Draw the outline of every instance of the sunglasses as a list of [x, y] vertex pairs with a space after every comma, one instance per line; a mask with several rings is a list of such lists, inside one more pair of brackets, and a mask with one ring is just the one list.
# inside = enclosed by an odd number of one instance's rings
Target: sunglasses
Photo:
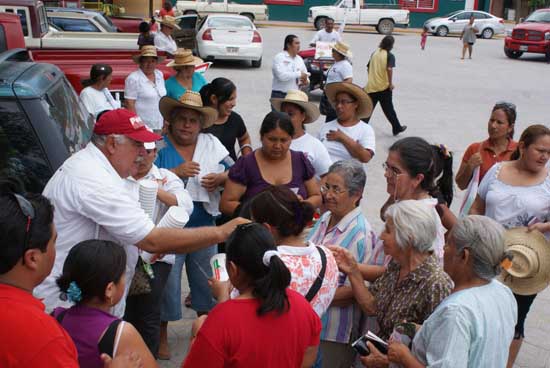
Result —
[[16, 200], [21, 211], [23, 215], [27, 217], [27, 221], [25, 231], [24, 247], [23, 249], [25, 252], [28, 248], [31, 227], [32, 225], [32, 221], [35, 217], [35, 211], [32, 205], [27, 199], [22, 196], [18, 194], [12, 193], [13, 196]]

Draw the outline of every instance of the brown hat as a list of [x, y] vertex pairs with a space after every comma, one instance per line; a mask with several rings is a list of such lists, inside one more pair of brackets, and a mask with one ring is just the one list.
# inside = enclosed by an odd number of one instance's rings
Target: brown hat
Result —
[[320, 114], [319, 109], [316, 104], [309, 102], [307, 94], [301, 91], [297, 90], [289, 90], [284, 98], [271, 98], [270, 100], [275, 110], [280, 111], [283, 103], [291, 103], [300, 106], [305, 112], [306, 116], [304, 124], [315, 122], [318, 118]]
[[330, 83], [325, 86], [325, 92], [328, 99], [332, 106], [335, 106], [335, 99], [337, 94], [341, 92], [348, 93], [356, 99], [358, 103], [358, 108], [356, 114], [359, 119], [364, 118], [370, 117], [372, 113], [373, 107], [372, 101], [367, 93], [360, 87], [354, 84], [345, 82], [337, 82], [335, 83]]
[[142, 57], [152, 57], [156, 58], [158, 62], [164, 61], [165, 57], [163, 56], [158, 56], [156, 47], [151, 45], [146, 45], [141, 48], [140, 53], [141, 54], [133, 55], [132, 58], [134, 62], [139, 64]]
[[167, 15], [159, 19], [156, 20], [156, 21], [163, 25], [168, 26], [166, 27], [173, 28], [179, 30], [181, 29], [177, 23], [177, 19], [176, 18], [172, 16]]
[[174, 59], [167, 64], [168, 67], [190, 66], [194, 66], [202, 64], [203, 60], [197, 57], [193, 56], [192, 51], [188, 49], [178, 48], [174, 55]]
[[182, 94], [178, 100], [172, 98], [167, 96], [162, 97], [159, 102], [159, 109], [163, 117], [166, 121], [170, 122], [171, 118], [171, 113], [174, 108], [182, 107], [194, 110], [198, 112], [202, 115], [202, 129], [205, 129], [213, 125], [218, 115], [218, 111], [210, 107], [203, 107], [201, 95], [197, 92], [188, 90], [183, 94]]
[[349, 45], [341, 41], [339, 41], [334, 44], [334, 45], [331, 46], [332, 49], [342, 55], [347, 58], [352, 58], [352, 53], [350, 49]]

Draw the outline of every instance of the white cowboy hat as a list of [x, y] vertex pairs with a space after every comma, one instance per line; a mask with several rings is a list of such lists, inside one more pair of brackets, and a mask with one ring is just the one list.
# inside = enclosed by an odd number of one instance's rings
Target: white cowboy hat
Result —
[[156, 19], [156, 21], [165, 26], [179, 30], [181, 29], [177, 23], [177, 19], [176, 18], [172, 16], [167, 15], [159, 19]]
[[506, 231], [505, 236], [505, 245], [508, 251], [513, 257], [510, 264], [501, 273], [500, 278], [513, 292], [519, 295], [533, 295], [545, 289], [550, 284], [550, 245], [542, 233], [535, 230], [527, 233], [527, 228], [522, 227], [511, 229]]
[[353, 96], [358, 102], [358, 106], [356, 114], [359, 119], [364, 118], [370, 117], [372, 113], [373, 107], [372, 101], [364, 89], [354, 84], [345, 82], [337, 82], [335, 83], [330, 83], [325, 86], [325, 93], [331, 105], [335, 107], [335, 99], [337, 94], [341, 92], [347, 93]]
[[197, 57], [193, 56], [192, 51], [188, 49], [178, 48], [174, 55], [174, 59], [167, 64], [168, 67], [191, 66], [196, 66], [202, 64], [203, 60]]
[[347, 44], [343, 42], [339, 41], [330, 47], [332, 48], [332, 49], [342, 55], [347, 58], [352, 58], [352, 53], [348, 44]]
[[283, 103], [291, 103], [300, 106], [305, 112], [306, 116], [304, 124], [315, 122], [318, 118], [320, 114], [319, 108], [313, 103], [309, 102], [307, 94], [301, 91], [297, 90], [289, 90], [284, 98], [271, 98], [270, 101], [275, 109], [275, 110], [280, 111]]
[[156, 47], [151, 45], [146, 45], [141, 48], [140, 53], [141, 54], [133, 55], [132, 58], [134, 62], [139, 64], [142, 57], [152, 57], [156, 58], [158, 62], [162, 62], [165, 58], [164, 56], [158, 56]]
[[218, 115], [218, 111], [210, 107], [203, 107], [201, 96], [198, 92], [188, 90], [183, 94], [182, 94], [178, 100], [172, 98], [167, 96], [162, 97], [159, 102], [159, 109], [164, 119], [170, 122], [171, 118], [171, 113], [174, 108], [182, 107], [194, 110], [198, 112], [202, 115], [202, 129], [205, 129], [213, 125]]

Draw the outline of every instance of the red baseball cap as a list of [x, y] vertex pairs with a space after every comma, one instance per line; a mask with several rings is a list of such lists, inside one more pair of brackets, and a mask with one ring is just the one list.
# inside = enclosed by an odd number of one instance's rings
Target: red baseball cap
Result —
[[99, 135], [120, 134], [139, 142], [154, 142], [162, 139], [162, 136], [154, 133], [148, 129], [138, 115], [126, 109], [115, 109], [102, 114], [94, 127], [94, 133]]

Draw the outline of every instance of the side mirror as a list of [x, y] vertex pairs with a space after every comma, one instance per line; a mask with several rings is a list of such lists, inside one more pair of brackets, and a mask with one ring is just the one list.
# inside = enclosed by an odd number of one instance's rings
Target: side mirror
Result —
[[456, 20], [456, 18], [452, 18], [451, 21], [455, 22]]

